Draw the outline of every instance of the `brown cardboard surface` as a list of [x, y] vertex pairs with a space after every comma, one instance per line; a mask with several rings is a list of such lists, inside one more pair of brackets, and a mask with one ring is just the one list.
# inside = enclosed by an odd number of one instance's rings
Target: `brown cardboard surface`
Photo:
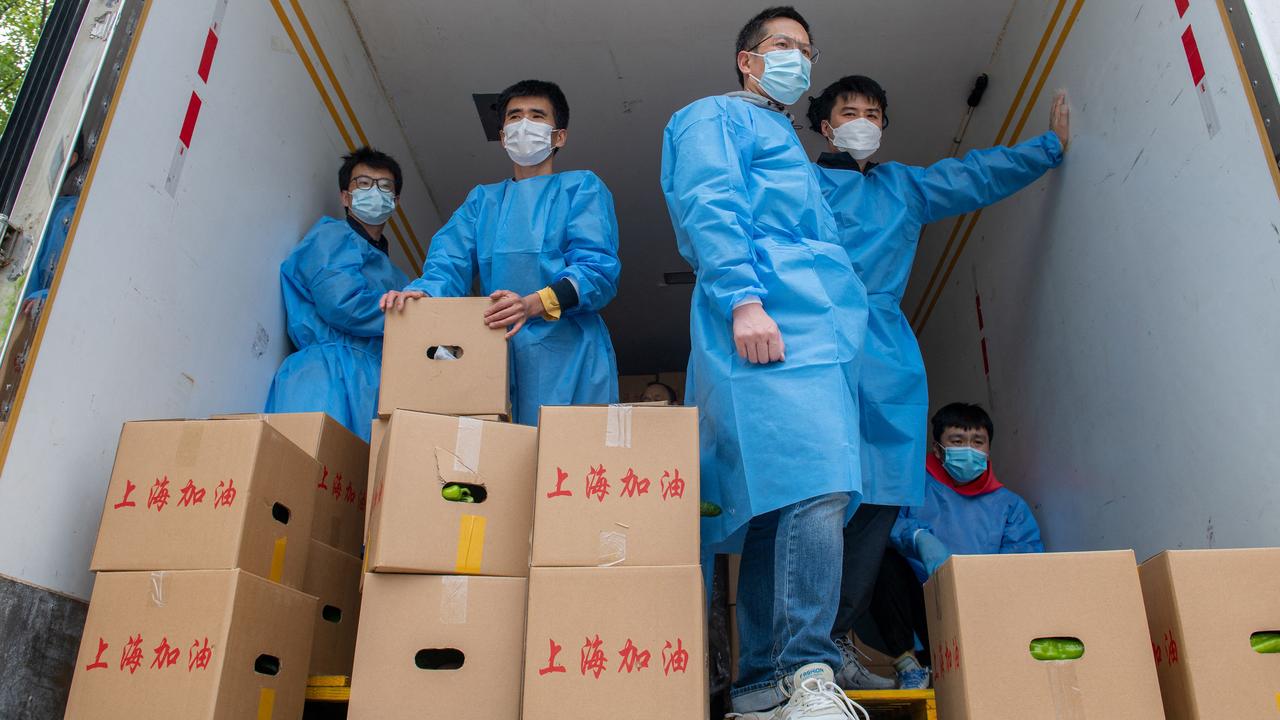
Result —
[[[1112, 718], [1130, 720], [1163, 718], [1133, 551], [951, 557], [924, 587], [939, 716], [951, 720], [1025, 720], [1029, 718]], [[1077, 637], [1085, 644], [1084, 656], [1075, 661], [1039, 662], [1030, 655], [1029, 643], [1039, 637]]]
[[728, 565], [727, 588], [728, 601], [730, 605], [736, 605], [738, 596], [737, 587], [740, 575], [741, 554], [730, 554], [728, 557]]
[[[463, 415], [509, 415], [508, 376], [508, 351], [503, 329], [488, 329], [482, 320], [484, 311], [492, 304], [488, 298], [423, 298], [407, 302], [403, 311], [386, 313], [378, 413], [387, 417], [396, 409]], [[427, 356], [428, 348], [439, 345], [462, 347], [462, 357], [455, 360], [433, 360]]]
[[359, 555], [362, 551], [364, 528], [364, 509], [367, 505], [367, 476], [369, 445], [325, 413], [268, 414], [267, 421], [319, 461], [322, 467], [322, 481], [315, 486], [317, 495], [312, 538], [351, 555]]
[[562, 407], [544, 406], [540, 415], [537, 489], [532, 565], [537, 566], [590, 567], [608, 565], [650, 566], [699, 564], [699, 453], [696, 408], [632, 406], [592, 406]]
[[129, 422], [124, 425], [107, 494], [91, 569], [97, 571], [218, 569], [240, 568], [295, 588], [301, 587], [312, 528], [313, 514], [321, 468], [316, 461], [269, 424], [257, 419]]
[[357, 557], [349, 555], [313, 539], [308, 559], [303, 591], [318, 598], [314, 619], [314, 639], [309, 670], [309, 675], [351, 675], [361, 601], [360, 585], [362, 561]]
[[[95, 584], [65, 717], [71, 720], [170, 720], [241, 720], [260, 717], [295, 718], [302, 716], [315, 598], [238, 570], [198, 570], [171, 572], [128, 572], [99, 574]], [[257, 673], [256, 661], [265, 654], [279, 659], [277, 675]], [[260, 714], [262, 705], [269, 705], [269, 715]]]
[[625, 375], [619, 376], [619, 398], [621, 402], [627, 403], [638, 402], [641, 398], [646, 387], [651, 383], [656, 381], [658, 376], [651, 374], [643, 375]]
[[[379, 460], [379, 452], [382, 440], [385, 435], [386, 429], [389, 424], [389, 419], [383, 418], [374, 419], [371, 429], [371, 434], [368, 470], [368, 495], [371, 499], [376, 492], [377, 467]], [[364, 548], [368, 543], [368, 535], [371, 523], [372, 501], [364, 503]], [[362, 547], [361, 557], [364, 554]]]
[[[521, 667], [527, 579], [519, 578], [370, 574], [365, 576], [364, 607], [358, 638], [349, 712], [351, 720], [419, 720], [423, 718], [447, 718], [451, 720], [505, 720], [519, 717]], [[463, 654], [462, 667], [452, 670], [418, 668], [415, 658], [421, 650], [454, 648]]]
[[316, 486], [317, 497], [312, 528], [312, 538], [349, 554], [359, 555], [362, 551], [364, 530], [364, 510], [367, 506], [367, 484], [370, 447], [364, 441], [325, 413], [313, 413], [249, 414], [215, 416], [211, 419], [232, 419], [259, 418], [266, 421], [318, 461], [322, 467], [322, 479]]
[[705, 602], [700, 567], [693, 566], [587, 568], [533, 568], [530, 575], [527, 640], [525, 654], [523, 720], [649, 720], [653, 718], [697, 719], [705, 717], [708, 710], [705, 633]]
[[[537, 429], [527, 426], [400, 410], [395, 412], [378, 451], [386, 457], [379, 465], [367, 558], [369, 571], [527, 577], [533, 516], [533, 495], [536, 471]], [[475, 503], [452, 502], [441, 496], [442, 487], [455, 482], [484, 487], [488, 499]]]
[[1151, 644], [1162, 691], [1166, 716], [1172, 720], [1280, 717], [1280, 654], [1259, 654], [1251, 649], [1249, 638], [1255, 632], [1280, 631], [1280, 549], [1259, 549], [1166, 551], [1143, 563], [1139, 570], [1146, 607]]
[[676, 391], [676, 404], [684, 404], [684, 395], [686, 383], [686, 373], [682, 371], [668, 372], [659, 374], [658, 381], [664, 383]]

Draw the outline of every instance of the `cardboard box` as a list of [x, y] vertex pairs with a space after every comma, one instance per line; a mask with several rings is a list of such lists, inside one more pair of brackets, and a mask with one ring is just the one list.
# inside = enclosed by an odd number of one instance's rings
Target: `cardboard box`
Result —
[[738, 589], [738, 585], [740, 576], [741, 554], [729, 554], [728, 559], [727, 591], [728, 603], [731, 605], [737, 605]]
[[[1132, 720], [1163, 718], [1133, 551], [1128, 551], [951, 557], [924, 587], [939, 717], [955, 720], [1026, 720], [1034, 718], [1121, 718]], [[1069, 636], [1084, 642], [1084, 655], [1075, 661], [1038, 661], [1029, 653], [1032, 639]]]
[[646, 387], [651, 383], [656, 381], [657, 376], [652, 374], [644, 375], [625, 375], [619, 376], [619, 400], [624, 403], [631, 403], [640, 401]]
[[696, 408], [616, 406], [543, 407], [540, 418], [533, 565], [543, 567], [699, 565], [699, 451]]
[[[369, 571], [528, 577], [537, 448], [537, 429], [529, 426], [399, 410], [394, 413], [382, 443], [367, 556]], [[441, 490], [453, 484], [463, 484], [477, 501], [472, 504], [445, 499]]]
[[1175, 720], [1280, 717], [1280, 654], [1258, 654], [1250, 645], [1250, 635], [1259, 632], [1280, 632], [1280, 549], [1166, 551], [1143, 563], [1139, 571], [1146, 607], [1152, 649], [1161, 686], [1166, 717]]
[[266, 421], [318, 461], [322, 467], [322, 479], [316, 486], [317, 497], [312, 527], [312, 538], [349, 554], [361, 555], [363, 546], [365, 511], [367, 504], [367, 486], [370, 446], [327, 414], [319, 412], [312, 413], [248, 414], [217, 416], [213, 419], [235, 419], [258, 418]]
[[[389, 416], [396, 408], [457, 415], [509, 415], [508, 372], [508, 351], [504, 330], [487, 328], [482, 319], [484, 311], [492, 304], [488, 298], [426, 298], [409, 301], [403, 311], [386, 313], [378, 415]], [[456, 359], [434, 359], [433, 349], [440, 346], [461, 348], [461, 356]]]
[[[390, 419], [382, 418], [374, 419], [371, 430], [370, 450], [368, 468], [368, 491], [370, 499], [376, 492], [376, 486], [377, 468], [381, 443]], [[368, 546], [368, 535], [371, 524], [372, 502], [366, 502], [364, 506], [364, 543], [360, 556], [364, 555], [363, 548]]]
[[299, 718], [303, 709], [315, 598], [238, 570], [197, 570], [193, 571], [101, 573], [97, 576], [65, 714], [67, 720], [242, 720], [246, 718]]
[[505, 720], [519, 717], [521, 669], [527, 578], [513, 578], [369, 574], [365, 576], [364, 613], [361, 620], [349, 710], [350, 718], [387, 720], [433, 718], [456, 720]]
[[316, 486], [323, 475], [319, 463], [269, 424], [259, 419], [229, 420], [128, 422], [124, 425], [107, 494], [91, 569], [97, 571], [218, 569], [239, 568], [295, 588], [301, 587], [312, 528]]
[[705, 631], [705, 601], [701, 570], [696, 566], [585, 568], [533, 568], [530, 576], [527, 639], [525, 652], [523, 720], [649, 720], [653, 718], [703, 719], [708, 712]]
[[351, 675], [356, 641], [361, 601], [361, 559], [347, 554], [313, 539], [308, 559], [303, 591], [318, 598], [317, 608], [314, 614], [314, 636], [309, 671], [309, 675]]
[[676, 372], [667, 372], [659, 374], [658, 381], [664, 383], [676, 391], [676, 404], [684, 404], [685, 400], [684, 396], [686, 385], [686, 373], [681, 370]]

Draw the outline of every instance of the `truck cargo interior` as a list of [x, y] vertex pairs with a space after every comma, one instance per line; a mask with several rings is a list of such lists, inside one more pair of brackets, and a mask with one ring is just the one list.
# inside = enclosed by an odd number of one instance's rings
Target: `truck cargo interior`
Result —
[[[366, 142], [400, 159], [406, 183], [389, 231], [392, 258], [411, 277], [417, 276], [433, 235], [475, 185], [508, 178], [511, 162], [485, 127], [496, 93], [521, 78], [553, 79], [567, 94], [573, 118], [555, 169], [591, 169], [614, 194], [621, 239], [620, 293], [604, 312], [623, 376], [681, 372], [688, 358], [692, 273], [679, 254], [658, 179], [662, 130], [672, 113], [697, 98], [738, 89], [730, 58], [736, 30], [754, 7], [735, 2], [312, 0], [62, 0], [73, 6], [65, 66], [47, 89], [47, 114], [0, 144], [0, 162], [23, 162], [9, 176], [0, 296], [7, 338], [0, 443], [0, 608], [0, 664], [66, 689], [93, 580], [89, 565], [122, 422], [144, 418], [191, 418], [261, 410], [274, 371], [291, 350], [280, 293], [279, 264], [319, 215], [341, 216], [335, 173], [341, 155]], [[999, 205], [925, 228], [903, 307], [919, 338], [928, 371], [931, 409], [958, 400], [987, 406], [1000, 428], [994, 444], [1001, 480], [1031, 503], [1050, 551], [1134, 549], [1139, 562], [1163, 549], [1279, 546], [1280, 484], [1276, 484], [1280, 279], [1280, 9], [1268, 0], [897, 0], [801, 0], [821, 53], [807, 97], [845, 74], [868, 74], [888, 89], [890, 124], [877, 160], [923, 165], [973, 149], [1022, 141], [1046, 130], [1054, 90], [1069, 91], [1073, 138], [1063, 167]], [[84, 149], [83, 186], [48, 299], [37, 314], [18, 301], [79, 137]], [[31, 704], [8, 690], [0, 696], [0, 717]], [[825, 146], [807, 127], [797, 131], [813, 157]], [[966, 102], [983, 74], [989, 81], [976, 108]], [[805, 98], [792, 110], [803, 125]]]

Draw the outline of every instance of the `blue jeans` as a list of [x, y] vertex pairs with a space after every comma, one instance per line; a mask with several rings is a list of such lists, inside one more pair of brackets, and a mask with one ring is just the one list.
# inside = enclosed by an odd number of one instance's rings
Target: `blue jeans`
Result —
[[787, 701], [778, 681], [789, 679], [801, 666], [821, 662], [837, 672], [842, 666], [841, 654], [830, 636], [839, 604], [843, 548], [843, 528], [849, 493], [834, 493], [811, 498], [753, 519], [748, 526], [741, 559], [737, 611], [740, 639], [739, 679], [731, 691], [734, 712], [766, 711]]

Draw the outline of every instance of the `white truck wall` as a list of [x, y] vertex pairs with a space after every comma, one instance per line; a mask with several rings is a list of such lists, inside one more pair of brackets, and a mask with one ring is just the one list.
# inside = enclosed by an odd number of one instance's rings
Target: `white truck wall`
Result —
[[[1024, 192], [984, 212], [930, 314], [928, 286], [954, 225], [948, 220], [926, 230], [905, 310], [917, 327], [929, 372], [932, 408], [957, 400], [990, 404], [996, 427], [994, 462], [1001, 478], [1034, 506], [1050, 550], [1075, 550], [1134, 547], [1140, 559], [1165, 548], [1280, 545], [1280, 487], [1271, 471], [1280, 459], [1274, 428], [1280, 393], [1274, 370], [1280, 351], [1280, 327], [1274, 320], [1280, 287], [1280, 184], [1251, 109], [1216, 1], [1194, 0], [1182, 19], [1173, 0], [1152, 3], [1070, 0], [1019, 2], [991, 70], [993, 83], [967, 134], [969, 147], [993, 144], [1054, 8], [1064, 7], [1021, 105], [1026, 105], [1073, 11], [1080, 10], [1017, 141], [1045, 131], [1053, 89], [1065, 86], [1071, 92], [1073, 141], [1063, 166]], [[1180, 38], [1191, 25], [1206, 72], [1204, 82], [1219, 128], [1211, 134]], [[984, 374], [981, 342], [985, 336], [990, 358], [990, 380]], [[986, 329], [979, 329], [974, 296], [980, 295]]]
[[[262, 1], [151, 2], [73, 233], [0, 480], [0, 523], [7, 541], [0, 545], [0, 573], [86, 599], [91, 589], [89, 562], [121, 422], [133, 418], [198, 417], [221, 411], [256, 411], [262, 407], [272, 375], [288, 349], [277, 266], [320, 214], [341, 215], [335, 172], [348, 148], [298, 51], [302, 47], [351, 138], [360, 140], [291, 0]], [[402, 159], [406, 175], [400, 231], [408, 239], [406, 221], [424, 242], [439, 224], [421, 178], [408, 159], [407, 143], [374, 75], [343, 1], [316, 0], [304, 3], [306, 16], [369, 141]], [[203, 101], [172, 196], [166, 187], [192, 91]], [[196, 75], [210, 25], [225, 8], [207, 84]], [[420, 247], [391, 238], [394, 256], [409, 271], [421, 260]]]

